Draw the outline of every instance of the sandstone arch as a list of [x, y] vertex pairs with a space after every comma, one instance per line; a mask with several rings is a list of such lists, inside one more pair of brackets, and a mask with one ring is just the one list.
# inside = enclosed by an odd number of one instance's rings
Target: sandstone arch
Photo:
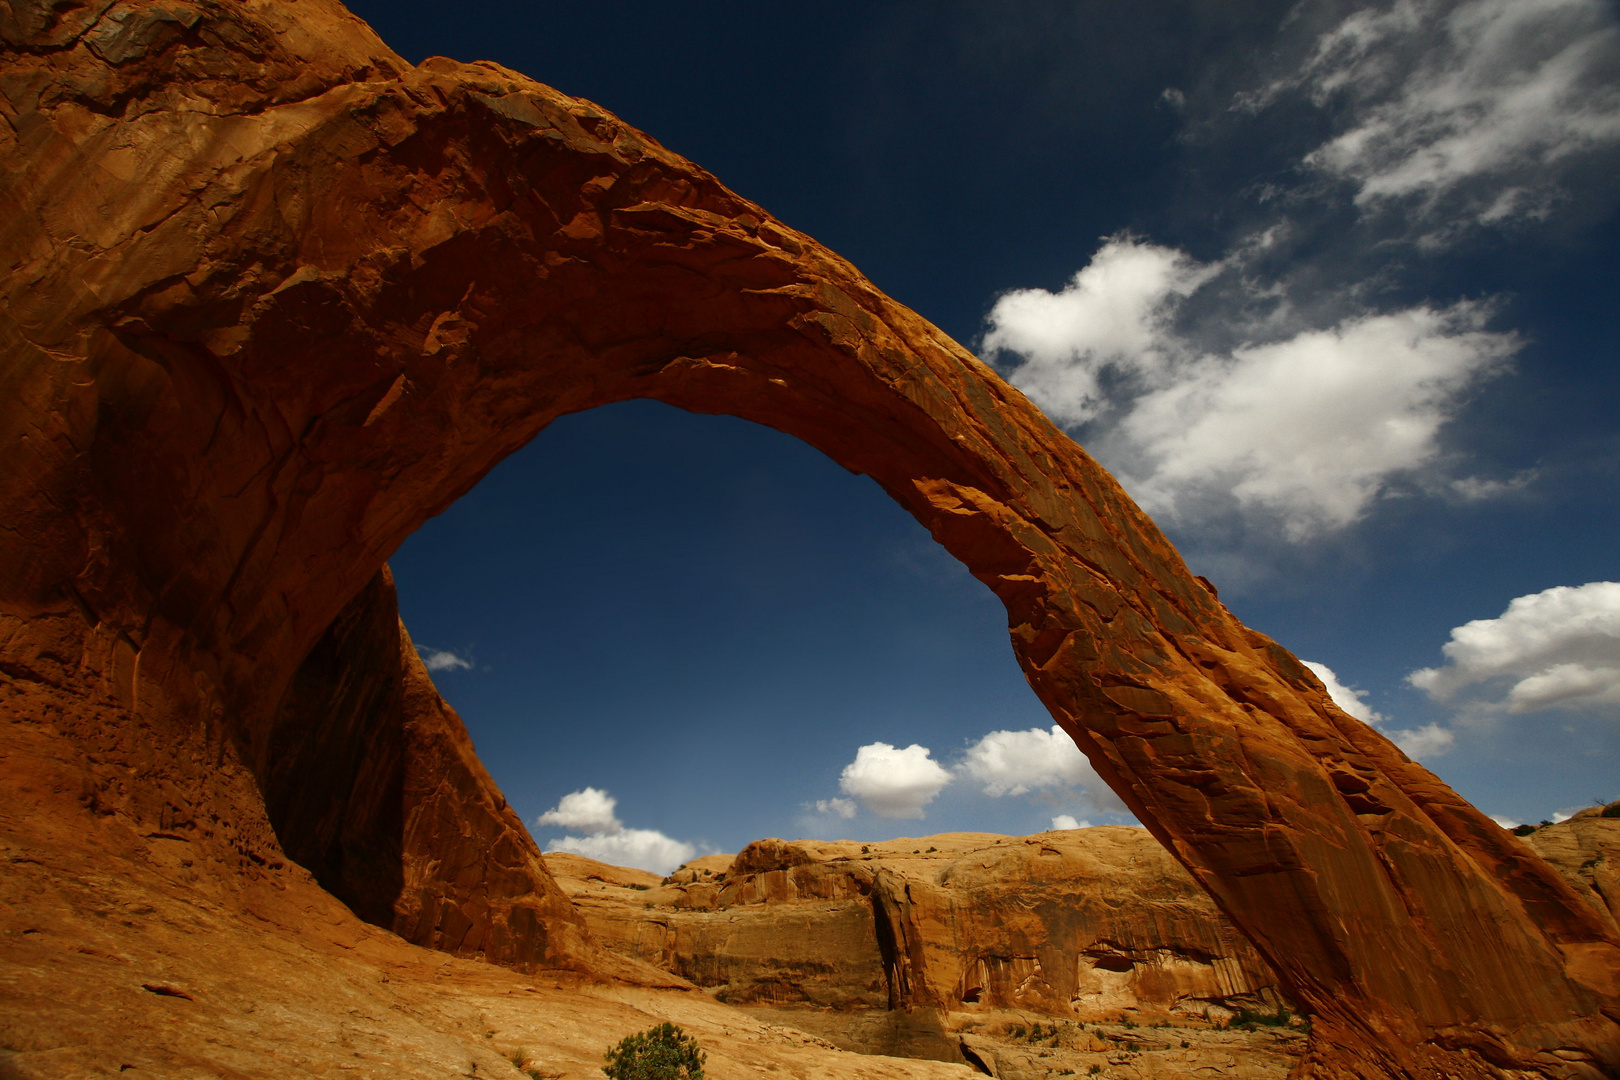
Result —
[[[13, 0], [0, 5], [3, 301], [0, 317], [0, 653], [11, 768], [42, 768], [91, 809], [205, 834], [216, 874], [274, 875], [284, 856], [267, 817], [289, 741], [313, 738], [324, 761], [345, 731], [349, 764], [322, 781], [333, 805], [282, 831], [302, 838], [405, 830], [415, 873], [444, 911], [400, 928], [416, 939], [519, 963], [575, 963], [588, 947], [388, 615], [382, 563], [403, 538], [556, 416], [633, 396], [750, 418], [793, 434], [879, 482], [1006, 603], [1016, 653], [1038, 694], [1120, 795], [1222, 905], [1317, 1019], [1307, 1073], [1324, 1076], [1497, 1076], [1504, 1068], [1592, 1078], [1620, 1067], [1618, 932], [1533, 855], [1374, 732], [1341, 714], [1289, 653], [1237, 623], [1102, 469], [969, 353], [867, 283], [851, 266], [604, 112], [490, 64], [404, 63], [332, 1]], [[354, 685], [355, 655], [387, 656], [399, 665], [371, 691]], [[404, 734], [385, 746], [371, 738], [380, 716]], [[384, 811], [393, 804], [418, 813], [411, 830]]]

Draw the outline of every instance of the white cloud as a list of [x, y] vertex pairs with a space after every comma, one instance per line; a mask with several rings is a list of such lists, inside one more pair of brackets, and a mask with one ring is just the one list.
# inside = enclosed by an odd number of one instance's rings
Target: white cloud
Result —
[[1345, 130], [1307, 155], [1306, 164], [1356, 185], [1355, 201], [1364, 208], [1402, 201], [1431, 216], [1448, 195], [1463, 197], [1456, 211], [1482, 224], [1544, 215], [1556, 193], [1557, 177], [1567, 165], [1593, 149], [1620, 144], [1620, 36], [1612, 6], [1600, 0], [1475, 0], [1452, 4], [1439, 0], [1399, 0], [1386, 9], [1360, 9], [1318, 40], [1314, 54], [1298, 74], [1270, 87], [1260, 98], [1270, 100], [1283, 89], [1300, 85], [1321, 105], [1349, 107]]
[[616, 799], [603, 790], [589, 787], [563, 796], [558, 805], [538, 817], [536, 824], [592, 833], [610, 833], [619, 831], [622, 826], [616, 814]]
[[[1300, 541], [1358, 520], [1397, 477], [1436, 465], [1441, 456], [1439, 432], [1473, 384], [1504, 367], [1521, 343], [1515, 334], [1487, 331], [1488, 307], [1472, 302], [1345, 317], [1335, 325], [1216, 351], [1202, 350], [1171, 325], [1176, 304], [1222, 269], [1166, 248], [1116, 236], [1060, 294], [1028, 289], [1004, 295], [993, 308], [982, 344], [988, 356], [1011, 351], [1023, 360], [1008, 377], [1059, 423], [1089, 423], [1085, 441], [1148, 511], [1190, 521], [1236, 511], [1276, 519], [1290, 540]], [[1465, 491], [1478, 497], [1492, 492], [1479, 481]]]
[[1437, 701], [1450, 702], [1465, 691], [1474, 691], [1477, 703], [1490, 710], [1523, 713], [1550, 708], [1607, 710], [1620, 704], [1620, 582], [1595, 582], [1575, 587], [1561, 586], [1513, 599], [1501, 617], [1472, 621], [1451, 631], [1451, 639], [1442, 649], [1448, 663], [1440, 667], [1419, 669], [1408, 676], [1408, 681]]
[[695, 845], [674, 839], [656, 830], [638, 829], [622, 829], [617, 832], [580, 837], [566, 836], [551, 842], [545, 850], [579, 854], [612, 865], [638, 868], [659, 874], [666, 874], [698, 855]]
[[1091, 827], [1089, 821], [1078, 820], [1071, 815], [1061, 814], [1051, 818], [1051, 830], [1072, 830]]
[[981, 344], [988, 355], [1009, 351], [1025, 358], [1013, 380], [1059, 424], [1080, 424], [1094, 418], [1106, 402], [1100, 379], [1108, 367], [1125, 374], [1143, 375], [1165, 367], [1168, 352], [1180, 347], [1168, 330], [1176, 302], [1192, 293], [1219, 271], [1219, 265], [1201, 265], [1181, 251], [1115, 236], [1057, 294], [1041, 289], [1012, 290], [999, 297], [988, 317], [990, 327]]
[[1503, 828], [1509, 830], [1517, 829], [1521, 823], [1515, 820], [1499, 815], [1489, 815], [1491, 820]]
[[1228, 495], [1244, 508], [1277, 512], [1290, 539], [1297, 540], [1356, 521], [1395, 476], [1433, 463], [1441, 454], [1437, 435], [1463, 392], [1480, 376], [1500, 366], [1518, 347], [1516, 336], [1484, 331], [1485, 314], [1476, 304], [1461, 303], [1440, 311], [1422, 306], [1388, 314], [1347, 319], [1329, 329], [1300, 332], [1287, 340], [1239, 347], [1226, 356], [1204, 356], [1177, 371], [1174, 378], [1137, 400], [1120, 425], [1137, 496], [1147, 509], [1178, 514], [1214, 490]]
[[915, 743], [901, 750], [882, 741], [859, 747], [855, 760], [841, 772], [840, 789], [858, 800], [868, 810], [883, 817], [919, 819], [923, 816], [924, 809], [951, 780], [950, 773], [932, 759], [930, 750]]
[[833, 815], [846, 820], [853, 819], [857, 812], [857, 805], [852, 799], [836, 798], [817, 800], [814, 804], [816, 812]]
[[428, 672], [436, 672], [472, 669], [474, 665], [471, 660], [451, 651], [427, 648], [419, 653]]
[[1376, 725], [1384, 721], [1385, 717], [1371, 708], [1363, 698], [1363, 692], [1355, 690], [1343, 684], [1331, 668], [1316, 662], [1302, 661], [1323, 683], [1331, 699], [1347, 714], [1370, 725]]
[[545, 850], [575, 853], [614, 865], [634, 867], [661, 874], [668, 873], [697, 854], [696, 846], [672, 838], [656, 830], [625, 828], [616, 815], [616, 799], [603, 790], [588, 787], [562, 797], [557, 806], [536, 818], [536, 826], [553, 826], [586, 833], [582, 836], [567, 835], [549, 842]]
[[[1363, 693], [1346, 686], [1331, 668], [1318, 662], [1303, 661], [1304, 665], [1317, 675], [1326, 688], [1331, 699], [1347, 714], [1372, 726], [1384, 725], [1389, 718], [1371, 708], [1363, 698]], [[1454, 732], [1435, 723], [1414, 729], [1387, 730], [1383, 733], [1413, 759], [1421, 760], [1438, 756], [1451, 749], [1455, 742]]]
[[1034, 728], [1023, 731], [998, 730], [988, 733], [967, 749], [959, 770], [979, 784], [985, 793], [994, 797], [1023, 795], [1036, 788], [1103, 786], [1090, 764], [1069, 735], [1054, 724], [1049, 730]]
[[1434, 722], [1420, 728], [1388, 731], [1384, 733], [1410, 757], [1420, 761], [1444, 754], [1455, 745], [1455, 736], [1453, 732]]

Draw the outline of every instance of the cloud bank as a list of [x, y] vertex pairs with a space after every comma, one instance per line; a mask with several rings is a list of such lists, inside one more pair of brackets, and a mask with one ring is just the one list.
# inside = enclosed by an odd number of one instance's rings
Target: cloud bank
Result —
[[[1521, 344], [1516, 335], [1486, 330], [1490, 307], [1474, 302], [1348, 316], [1329, 326], [1250, 340], [1217, 351], [1200, 346], [1197, 328], [1178, 328], [1174, 317], [1181, 302], [1233, 268], [1197, 262], [1183, 252], [1117, 235], [1058, 293], [1029, 288], [1005, 293], [991, 309], [981, 347], [991, 358], [1014, 354], [1008, 377], [1057, 422], [1088, 427], [1087, 442], [1148, 512], [1191, 521], [1232, 509], [1276, 518], [1288, 538], [1298, 542], [1357, 521], [1395, 479], [1434, 466], [1441, 458], [1440, 430], [1475, 383], [1504, 369]], [[1227, 285], [1260, 300], [1263, 290], [1233, 272]]]
[[625, 828], [616, 815], [616, 799], [603, 790], [589, 787], [562, 797], [557, 806], [538, 816], [536, 826], [550, 826], [584, 834], [564, 836], [550, 841], [544, 850], [579, 854], [613, 865], [633, 867], [665, 875], [697, 855], [696, 846], [672, 838], [656, 830]]

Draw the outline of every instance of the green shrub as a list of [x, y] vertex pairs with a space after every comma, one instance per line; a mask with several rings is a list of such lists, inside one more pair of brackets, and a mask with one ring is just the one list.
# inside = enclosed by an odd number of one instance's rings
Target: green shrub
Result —
[[703, 1080], [705, 1055], [697, 1046], [695, 1040], [673, 1024], [664, 1023], [646, 1031], [629, 1036], [607, 1051], [603, 1073], [612, 1080]]
[[1280, 1027], [1289, 1025], [1291, 1015], [1286, 1007], [1280, 1007], [1275, 1015], [1240, 1008], [1230, 1022], [1229, 1026], [1245, 1026], [1252, 1030], [1257, 1025]]
[[1530, 835], [1537, 831], [1537, 826], [1529, 824], [1521, 824], [1512, 830], [1513, 834], [1521, 837]]

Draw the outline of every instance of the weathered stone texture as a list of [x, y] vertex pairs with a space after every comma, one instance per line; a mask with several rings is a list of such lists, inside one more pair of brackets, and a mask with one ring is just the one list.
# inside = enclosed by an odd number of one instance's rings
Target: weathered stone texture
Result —
[[763, 840], [750, 845], [729, 865], [687, 866], [666, 881], [574, 856], [547, 854], [547, 864], [580, 910], [593, 937], [607, 948], [672, 971], [736, 1004], [802, 1004], [835, 1009], [929, 1009], [944, 1012], [1011, 1010], [1081, 1021], [1165, 1021], [1175, 1016], [1228, 1019], [1238, 1007], [1275, 1013], [1279, 1003], [1277, 979], [1180, 865], [1142, 829], [1104, 827], [1023, 837], [957, 833], [880, 843]]

